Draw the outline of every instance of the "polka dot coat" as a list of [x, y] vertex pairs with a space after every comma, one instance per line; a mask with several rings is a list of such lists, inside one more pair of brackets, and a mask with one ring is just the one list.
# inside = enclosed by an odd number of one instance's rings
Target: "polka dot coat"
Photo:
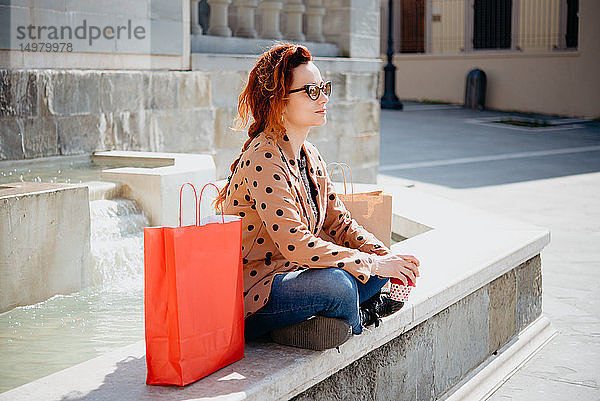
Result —
[[351, 216], [337, 196], [328, 175], [325, 163], [315, 146], [306, 140], [303, 146], [307, 159], [308, 176], [316, 186], [319, 217], [318, 222], [307, 199], [309, 195], [303, 182], [288, 137], [271, 132], [260, 134], [252, 140], [248, 148], [241, 156], [236, 168], [231, 177], [227, 194], [223, 205], [225, 214], [235, 214], [243, 217], [242, 244], [245, 317], [249, 316], [267, 303], [274, 274], [295, 271], [299, 269], [332, 267], [346, 270], [364, 284], [369, 279], [373, 266], [372, 254], [384, 255], [390, 252], [378, 239], [359, 225]]

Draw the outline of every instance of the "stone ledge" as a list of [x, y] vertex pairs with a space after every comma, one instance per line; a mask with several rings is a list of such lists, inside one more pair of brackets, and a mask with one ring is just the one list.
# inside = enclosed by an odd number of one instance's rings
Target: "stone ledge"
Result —
[[89, 193], [89, 201], [92, 202], [92, 201], [110, 199], [119, 198], [123, 197], [126, 190], [126, 185], [114, 182], [102, 181], [88, 181], [83, 183], [83, 185], [87, 186]]
[[[246, 357], [185, 388], [176, 388], [145, 386], [144, 341], [140, 342], [33, 382], [0, 395], [0, 400], [41, 399], [109, 399], [118, 393], [121, 399], [188, 399], [269, 400], [290, 399], [340, 372], [350, 364], [368, 364], [368, 355], [392, 341], [404, 341], [402, 334], [418, 327], [425, 327], [438, 321], [447, 322], [452, 313], [469, 316], [469, 308], [482, 309], [491, 302], [487, 285], [522, 264], [541, 271], [540, 264], [523, 263], [537, 256], [550, 240], [549, 230], [513, 221], [406, 188], [387, 187], [383, 189], [394, 196], [394, 210], [399, 220], [406, 218], [432, 229], [391, 246], [396, 253], [417, 255], [421, 263], [421, 277], [411, 295], [411, 299], [399, 313], [384, 319], [380, 327], [355, 336], [340, 348], [340, 354], [335, 350], [318, 352], [287, 347], [271, 343], [249, 343], [246, 347]], [[436, 378], [436, 394], [459, 381], [459, 376], [450, 379]], [[355, 184], [356, 192], [372, 190], [373, 185]], [[466, 366], [470, 370], [482, 361], [477, 353], [474, 366]], [[488, 354], [488, 342], [480, 350]], [[440, 341], [447, 337], [437, 330]], [[396, 234], [411, 237], [405, 231]], [[80, 378], [76, 383], [72, 381], [73, 376]]]
[[0, 185], [0, 263], [0, 312], [4, 312], [17, 306], [28, 305], [45, 300], [58, 293], [69, 293], [78, 291], [87, 285], [90, 252], [89, 231], [89, 196], [87, 187], [79, 184], [67, 184], [28, 182], [18, 182]]
[[[179, 196], [181, 185], [188, 182], [192, 183], [196, 189], [199, 198], [202, 188], [206, 183], [215, 181], [216, 175], [216, 169], [212, 154], [194, 154], [124, 151], [108, 151], [106, 152], [96, 152], [93, 157], [94, 162], [102, 163], [110, 165], [127, 165], [131, 167], [121, 167], [102, 170], [101, 175], [102, 180], [115, 181], [126, 185], [123, 195], [128, 198], [136, 200], [147, 214], [151, 225], [155, 226], [159, 225], [174, 226], [178, 225], [179, 215]], [[182, 219], [184, 223], [194, 221], [195, 202], [191, 195], [184, 195], [182, 199]], [[205, 201], [201, 203], [200, 209], [202, 217], [214, 213], [210, 204], [216, 195], [216, 191], [211, 190], [204, 193]]]
[[[191, 40], [191, 49], [192, 53], [207, 53], [230, 54], [261, 54], [266, 50], [278, 42], [277, 40], [256, 38], [228, 37], [205, 35], [192, 35]], [[314, 56], [338, 57], [339, 53], [339, 49], [337, 45], [332, 43], [319, 43], [306, 41], [297, 43], [307, 47]]]
[[485, 400], [490, 396], [540, 350], [558, 333], [547, 316], [542, 315], [533, 322], [517, 335], [515, 336], [484, 363], [464, 377], [456, 386], [438, 401], [478, 401]]
[[[191, 53], [192, 66], [192, 70], [215, 71], [250, 71], [258, 58], [258, 55], [238, 54], [198, 53]], [[322, 72], [363, 73], [379, 73], [382, 65], [381, 59], [377, 58], [355, 58], [333, 57], [314, 57], [315, 62]], [[224, 65], [228, 66], [226, 70], [222, 69]]]
[[80, 184], [50, 183], [36, 182], [11, 182], [13, 183], [0, 184], [0, 199], [11, 197], [32, 195], [37, 193], [50, 192], [63, 191], [68, 189], [81, 187]]
[[178, 56], [139, 54], [92, 53], [46, 52], [28, 52], [0, 50], [0, 64], [15, 69], [19, 68], [54, 69], [92, 69], [115, 70], [184, 70], [189, 69], [188, 57]]

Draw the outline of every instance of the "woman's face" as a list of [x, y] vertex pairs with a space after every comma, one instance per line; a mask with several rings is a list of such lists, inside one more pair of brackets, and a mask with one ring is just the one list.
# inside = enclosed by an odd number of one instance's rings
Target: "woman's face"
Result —
[[[288, 99], [284, 108], [284, 113], [285, 121], [289, 124], [291, 128], [300, 129], [304, 129], [313, 126], [320, 126], [326, 124], [326, 105], [329, 99], [327, 95], [321, 91], [317, 100], [312, 100], [304, 90], [288, 94]], [[305, 85], [310, 84], [322, 85], [323, 81], [319, 70], [313, 62], [309, 61], [308, 63], [300, 65], [292, 70], [292, 82], [290, 90], [301, 88]]]

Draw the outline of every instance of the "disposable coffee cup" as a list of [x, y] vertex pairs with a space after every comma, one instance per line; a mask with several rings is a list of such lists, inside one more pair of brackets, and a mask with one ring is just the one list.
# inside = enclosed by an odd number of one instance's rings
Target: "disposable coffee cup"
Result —
[[395, 278], [391, 278], [390, 293], [390, 298], [396, 301], [407, 302], [412, 287], [404, 285], [401, 280]]

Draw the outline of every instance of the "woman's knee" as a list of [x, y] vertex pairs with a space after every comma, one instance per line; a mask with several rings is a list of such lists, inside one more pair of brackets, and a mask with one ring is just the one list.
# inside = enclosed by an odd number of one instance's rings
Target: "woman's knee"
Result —
[[331, 268], [324, 274], [323, 281], [327, 283], [328, 296], [322, 300], [327, 300], [323, 310], [319, 313], [325, 316], [339, 318], [345, 320], [353, 329], [353, 334], [358, 334], [361, 332], [359, 312], [359, 298], [358, 283], [352, 275], [341, 269], [335, 268]]
[[358, 300], [358, 288], [356, 280], [352, 275], [344, 270], [337, 268], [328, 268], [322, 270], [322, 276], [319, 285], [324, 295], [328, 295], [333, 303], [340, 303], [354, 305]]

